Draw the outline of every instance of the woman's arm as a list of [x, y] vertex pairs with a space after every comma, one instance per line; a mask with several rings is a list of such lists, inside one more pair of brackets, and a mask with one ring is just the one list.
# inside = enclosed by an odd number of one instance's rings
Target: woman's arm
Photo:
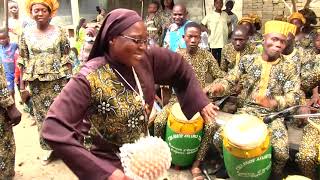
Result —
[[62, 159], [71, 170], [81, 179], [88, 179], [105, 180], [117, 169], [108, 160], [97, 157], [86, 149], [83, 146], [80, 142], [81, 134], [80, 130], [78, 128], [84, 118], [88, 108], [90, 99], [90, 92], [91, 94], [89, 83], [83, 74], [80, 74], [73, 78], [72, 78], [52, 104], [49, 110], [46, 118], [44, 122], [41, 134], [46, 141], [52, 148]]
[[182, 56], [178, 54], [163, 48], [153, 48], [146, 54], [151, 61], [154, 76], [156, 84], [165, 85], [169, 85], [173, 87], [180, 103], [181, 107], [187, 118], [191, 119], [194, 114], [201, 111], [205, 106], [209, 104], [209, 100], [201, 89], [200, 84], [196, 78], [192, 67], [188, 62], [184, 60]]

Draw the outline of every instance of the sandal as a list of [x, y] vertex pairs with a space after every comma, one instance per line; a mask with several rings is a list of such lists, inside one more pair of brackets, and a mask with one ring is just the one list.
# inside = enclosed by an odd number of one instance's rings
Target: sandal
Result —
[[205, 179], [200, 168], [196, 167], [192, 167], [194, 168], [191, 168], [191, 173], [193, 177], [193, 180], [204, 180]]

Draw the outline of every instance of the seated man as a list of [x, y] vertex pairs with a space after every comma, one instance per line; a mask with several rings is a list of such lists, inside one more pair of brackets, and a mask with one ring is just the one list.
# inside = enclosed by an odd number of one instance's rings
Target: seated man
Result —
[[[199, 81], [202, 88], [206, 87], [205, 81], [207, 73], [213, 76], [213, 78], [221, 78], [225, 76], [225, 72], [221, 71], [216, 60], [214, 58], [210, 52], [199, 48], [198, 45], [200, 41], [201, 29], [200, 25], [194, 22], [191, 22], [186, 25], [184, 39], [186, 43], [187, 48], [178, 51], [184, 58], [187, 61], [192, 65], [195, 72], [196, 76]], [[201, 175], [201, 171], [199, 168], [200, 162], [204, 159], [209, 146], [209, 143], [212, 142], [212, 139], [215, 128], [215, 124], [205, 122], [204, 135], [201, 140], [201, 144], [197, 154], [197, 156], [192, 168], [192, 173], [194, 177]], [[169, 104], [165, 106], [161, 113], [156, 117], [155, 122], [155, 130], [154, 135], [160, 137], [165, 138], [165, 130], [168, 116], [167, 112], [175, 102], [178, 102], [176, 97], [172, 97]]]
[[[222, 55], [221, 62], [220, 66], [223, 71], [227, 72], [231, 71], [234, 67], [239, 65], [239, 62], [241, 58], [245, 55], [254, 54], [256, 49], [255, 45], [252, 43], [248, 42], [249, 37], [249, 33], [247, 28], [243, 25], [238, 25], [233, 32], [231, 39], [231, 43], [228, 44], [223, 47], [222, 51]], [[241, 105], [243, 101], [241, 98], [241, 91], [243, 84], [242, 80], [240, 80], [238, 84], [234, 87], [232, 89], [230, 93], [230, 94], [234, 94], [238, 95], [237, 105], [234, 105], [237, 103], [233, 102], [226, 102], [225, 107], [224, 105], [223, 111], [231, 113], [235, 113], [235, 108], [231, 108], [236, 106], [241, 107]], [[240, 78], [243, 79], [245, 78]]]
[[[265, 30], [263, 48], [262, 54], [246, 55], [240, 60], [239, 65], [232, 69], [224, 79], [214, 82], [209, 89], [213, 94], [218, 94], [227, 91], [236, 84], [243, 75], [247, 75], [244, 82], [246, 85], [243, 90], [246, 96], [244, 104], [242, 108], [238, 109], [237, 113], [242, 113], [254, 115], [261, 118], [270, 113], [279, 111], [291, 106], [298, 104], [300, 100], [299, 89], [300, 91], [300, 83], [299, 70], [298, 66], [293, 63], [287, 63], [281, 53], [285, 49], [286, 45], [287, 36], [289, 32], [294, 33], [295, 31], [295, 27], [288, 23], [279, 21], [268, 21], [265, 25]], [[275, 119], [269, 126], [272, 133], [271, 142], [273, 149], [273, 162], [272, 166], [273, 174], [273, 179], [281, 178], [283, 169], [289, 156], [288, 143], [288, 136], [287, 131], [281, 119]], [[217, 148], [221, 150], [222, 143], [221, 138], [217, 133], [214, 138], [214, 143]]]
[[255, 45], [257, 46], [261, 44], [263, 38], [261, 34], [257, 31], [255, 24], [258, 22], [259, 22], [259, 17], [258, 17], [254, 15], [250, 15], [248, 16], [244, 16], [238, 23], [238, 25], [243, 25], [248, 29], [249, 33], [249, 41]]
[[233, 32], [231, 39], [231, 43], [225, 45], [222, 50], [222, 55], [220, 67], [222, 71], [228, 72], [232, 69], [239, 64], [240, 58], [244, 56], [244, 55], [253, 54], [255, 51], [255, 46], [251, 43], [247, 42], [249, 37], [248, 31], [245, 26], [241, 25], [238, 25]]
[[[316, 171], [318, 160], [319, 154], [318, 143], [319, 145], [320, 131], [311, 125], [309, 124], [303, 128], [303, 136], [297, 157], [296, 161], [299, 165], [303, 175], [312, 179], [319, 179], [320, 177], [317, 177]], [[314, 84], [319, 82], [320, 72], [320, 31], [314, 38], [314, 49], [306, 54], [308, 58], [304, 58], [302, 62], [301, 73], [301, 84], [304, 91], [309, 89], [310, 90], [316, 85]], [[313, 103], [318, 104], [319, 100], [319, 95], [314, 93], [313, 96], [318, 95], [318, 97], [313, 97]], [[312, 119], [316, 124], [320, 124], [319, 118], [316, 120]]]

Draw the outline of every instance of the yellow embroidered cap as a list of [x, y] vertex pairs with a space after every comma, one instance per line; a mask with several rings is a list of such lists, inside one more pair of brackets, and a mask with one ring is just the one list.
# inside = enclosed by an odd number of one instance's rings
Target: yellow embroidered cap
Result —
[[51, 16], [57, 15], [56, 14], [59, 7], [59, 2], [56, 0], [26, 0], [25, 4], [27, 13], [31, 16], [31, 11], [32, 5], [37, 4], [43, 4], [50, 8], [51, 12]]
[[275, 33], [284, 34], [282, 35], [288, 36], [289, 33], [292, 33], [294, 36], [296, 33], [296, 26], [287, 22], [280, 21], [274, 20], [270, 20], [265, 23], [265, 30], [264, 34]]
[[294, 19], [297, 19], [301, 20], [301, 21], [304, 25], [306, 23], [306, 19], [305, 18], [302, 14], [298, 12], [295, 12], [293, 13], [289, 16], [288, 21], [289, 22]]
[[242, 17], [240, 21], [238, 23], [239, 25], [245, 22], [253, 24], [253, 19], [252, 18], [248, 16], [243, 16], [245, 17]]

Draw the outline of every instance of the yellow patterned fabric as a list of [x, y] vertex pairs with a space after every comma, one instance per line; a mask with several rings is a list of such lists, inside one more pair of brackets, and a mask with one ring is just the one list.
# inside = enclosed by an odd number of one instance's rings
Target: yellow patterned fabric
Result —
[[32, 5], [37, 4], [43, 4], [50, 8], [51, 12], [52, 17], [53, 16], [56, 15], [57, 12], [59, 7], [59, 2], [56, 0], [26, 0], [25, 2], [26, 10], [26, 11], [30, 16], [31, 14]]
[[269, 83], [270, 78], [270, 74], [272, 66], [278, 63], [280, 59], [277, 60], [273, 62], [269, 62], [262, 60], [262, 58], [260, 55], [258, 58], [260, 61], [262, 69], [261, 70], [261, 77], [259, 85], [259, 89], [258, 96], [263, 97], [265, 97], [267, 92], [267, 88]]
[[160, 14], [157, 13], [152, 17], [147, 16], [144, 21], [147, 27], [148, 35], [149, 38], [154, 40], [160, 47], [162, 43], [162, 35], [163, 31], [161, 22], [162, 20]]
[[7, 82], [5, 74], [3, 65], [1, 63], [0, 66], [0, 107], [5, 109], [10, 106], [14, 104], [14, 101], [7, 88]]
[[264, 34], [274, 33], [283, 34], [284, 36], [288, 36], [289, 33], [292, 33], [294, 36], [296, 33], [296, 26], [292, 24], [285, 22], [281, 21], [271, 20], [272, 21], [267, 21], [265, 24], [265, 32]]
[[245, 22], [253, 24], [253, 19], [249, 16], [246, 16], [242, 17], [238, 23], [240, 25]]
[[291, 20], [296, 19], [302, 20], [301, 21], [304, 25], [306, 23], [306, 19], [305, 18], [302, 14], [298, 12], [295, 12], [291, 14], [288, 19], [288, 22], [291, 22]]
[[222, 71], [228, 72], [236, 66], [236, 64], [239, 64], [240, 58], [245, 55], [253, 54], [254, 53], [256, 48], [253, 44], [249, 43], [247, 43], [247, 44], [243, 51], [240, 52], [240, 57], [238, 61], [237, 55], [238, 53], [234, 48], [231, 42], [228, 44], [223, 47], [222, 52], [220, 67]]
[[206, 74], [210, 75], [215, 79], [225, 77], [226, 73], [220, 69], [218, 64], [211, 53], [209, 51], [202, 49], [198, 49], [197, 53], [193, 55], [189, 54], [186, 49], [179, 49], [178, 52], [180, 54], [186, 59], [193, 68], [196, 76], [199, 81], [202, 88], [205, 88], [206, 82]]
[[[303, 175], [309, 178], [314, 179], [319, 179], [318, 174], [316, 170], [320, 161], [319, 160], [320, 155], [319, 154], [320, 151], [319, 146], [320, 132], [310, 124], [307, 124], [303, 129], [303, 134], [301, 143], [299, 148], [299, 152], [296, 155], [296, 161], [298, 164], [301, 170]], [[310, 120], [311, 120], [318, 125], [320, 125], [320, 120], [318, 119], [310, 118]]]
[[317, 86], [319, 81], [320, 81], [320, 54], [316, 54], [316, 52], [312, 49], [308, 50], [305, 50], [303, 54], [303, 57], [305, 58], [301, 58], [301, 87], [303, 91], [307, 93], [309, 92], [311, 93], [313, 88]]
[[9, 122], [9, 118], [5, 109], [10, 106], [14, 104], [14, 101], [9, 92], [7, 88], [7, 82], [5, 76], [4, 69], [2, 65], [0, 65], [0, 140], [1, 138], [0, 145], [0, 179], [12, 179], [14, 175], [15, 157], [15, 145], [13, 133], [12, 126]]
[[249, 14], [249, 15], [252, 19], [254, 24], [255, 23], [259, 23], [261, 27], [262, 25], [261, 18], [256, 14]]
[[119, 146], [125, 143], [132, 143], [140, 137], [147, 135], [147, 122], [144, 116], [144, 110], [141, 101], [133, 91], [126, 88], [118, 79], [115, 73], [108, 65], [103, 66], [86, 76], [86, 77], [90, 84], [91, 88], [91, 101], [89, 107], [91, 107], [88, 119], [91, 123], [90, 135], [93, 137], [95, 136], [99, 136], [109, 143]]
[[41, 81], [50, 81], [66, 77], [71, 76], [72, 70], [68, 66], [72, 64], [72, 61], [69, 56], [69, 42], [63, 29], [59, 27], [55, 27], [53, 31], [49, 32], [44, 35], [35, 35], [33, 27], [25, 29], [23, 33], [19, 44], [20, 56], [18, 61], [18, 65], [24, 68], [23, 80], [28, 81], [32, 81], [38, 79]]

